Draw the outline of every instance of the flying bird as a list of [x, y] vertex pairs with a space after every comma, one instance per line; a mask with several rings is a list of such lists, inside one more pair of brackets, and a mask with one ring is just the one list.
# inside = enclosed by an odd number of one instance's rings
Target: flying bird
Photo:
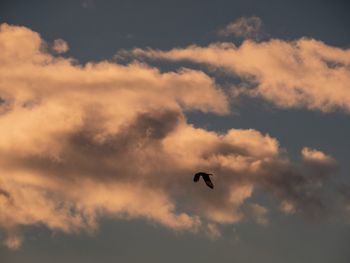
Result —
[[198, 182], [200, 178], [201, 177], [202, 177], [206, 184], [206, 185], [212, 189], [214, 188], [214, 186], [211, 180], [210, 179], [210, 175], [211, 175], [213, 174], [209, 174], [204, 172], [199, 172], [195, 174], [193, 180], [194, 182]]

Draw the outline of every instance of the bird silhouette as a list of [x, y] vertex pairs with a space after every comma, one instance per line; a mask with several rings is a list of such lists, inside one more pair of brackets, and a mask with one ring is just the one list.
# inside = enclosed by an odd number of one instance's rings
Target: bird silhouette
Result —
[[199, 172], [195, 174], [193, 180], [194, 182], [198, 182], [200, 178], [201, 177], [202, 177], [206, 184], [206, 185], [212, 189], [214, 188], [214, 186], [211, 180], [210, 179], [210, 175], [211, 175], [213, 174], [209, 174], [204, 172]]

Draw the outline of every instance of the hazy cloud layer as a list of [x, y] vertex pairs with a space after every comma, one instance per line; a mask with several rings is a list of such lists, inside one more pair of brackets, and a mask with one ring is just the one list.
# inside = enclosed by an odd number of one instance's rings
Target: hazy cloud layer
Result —
[[205, 47], [201, 47], [194, 45], [183, 48], [178, 48], [167, 51], [134, 49], [130, 54], [134, 56], [175, 61], [189, 61], [220, 69], [231, 75], [241, 78], [242, 84], [232, 88], [232, 93], [235, 97], [242, 94], [260, 97], [282, 108], [304, 108], [326, 112], [338, 109], [350, 113], [350, 50], [329, 46], [322, 42], [312, 39], [302, 38], [295, 41], [287, 41], [275, 39], [258, 43], [251, 40], [246, 40], [238, 47], [231, 43], [215, 43]]
[[[268, 192], [280, 202], [281, 210], [287, 213], [301, 213], [307, 216], [320, 216], [330, 207], [331, 199], [324, 195], [324, 186], [336, 169], [335, 160], [321, 152], [307, 147], [302, 152], [302, 163], [297, 165], [291, 163], [276, 139], [255, 130], [232, 129], [222, 134], [194, 127], [187, 122], [184, 112], [191, 110], [224, 114], [229, 112], [228, 98], [212, 78], [200, 71], [188, 69], [161, 73], [158, 69], [139, 63], [123, 65], [105, 61], [80, 65], [75, 60], [52, 56], [43, 50], [44, 43], [38, 34], [27, 28], [2, 24], [0, 30], [0, 98], [0, 125], [1, 129], [0, 146], [0, 229], [8, 235], [2, 242], [10, 248], [17, 249], [22, 241], [20, 226], [41, 225], [68, 233], [80, 231], [96, 231], [99, 217], [109, 217], [125, 219], [142, 218], [179, 231], [202, 231], [214, 238], [220, 236], [219, 225], [235, 223], [249, 218], [264, 226], [268, 224], [268, 210], [260, 204], [250, 203], [249, 199], [256, 190]], [[200, 169], [214, 173], [215, 190], [192, 182], [192, 175]], [[185, 52], [181, 59], [192, 59], [193, 48], [160, 54], [165, 58], [180, 59], [176, 52]], [[197, 48], [199, 62], [204, 50]], [[223, 47], [212, 46], [218, 49], [219, 55]]]

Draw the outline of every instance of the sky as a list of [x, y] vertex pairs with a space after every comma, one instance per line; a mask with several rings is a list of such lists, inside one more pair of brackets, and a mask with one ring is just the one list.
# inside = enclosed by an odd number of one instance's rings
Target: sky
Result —
[[[0, 3], [0, 253], [0, 262], [12, 263], [51, 262], [161, 262], [310, 263], [348, 263], [350, 259], [350, 177], [349, 141], [350, 127], [350, 63], [349, 4], [344, 1], [132, 1], [15, 1]], [[214, 190], [207, 188], [203, 181], [193, 183], [193, 174], [199, 171], [213, 173]]]

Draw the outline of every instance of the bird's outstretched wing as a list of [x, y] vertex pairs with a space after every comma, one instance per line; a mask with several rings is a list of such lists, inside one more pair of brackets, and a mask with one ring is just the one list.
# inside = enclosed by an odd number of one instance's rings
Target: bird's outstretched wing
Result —
[[212, 190], [214, 187], [214, 186], [211, 180], [210, 179], [209, 174], [206, 174], [202, 175], [202, 176], [207, 186], [211, 188]]
[[200, 173], [196, 173], [194, 176], [193, 180], [194, 182], [198, 182], [200, 178], [201, 174]]

